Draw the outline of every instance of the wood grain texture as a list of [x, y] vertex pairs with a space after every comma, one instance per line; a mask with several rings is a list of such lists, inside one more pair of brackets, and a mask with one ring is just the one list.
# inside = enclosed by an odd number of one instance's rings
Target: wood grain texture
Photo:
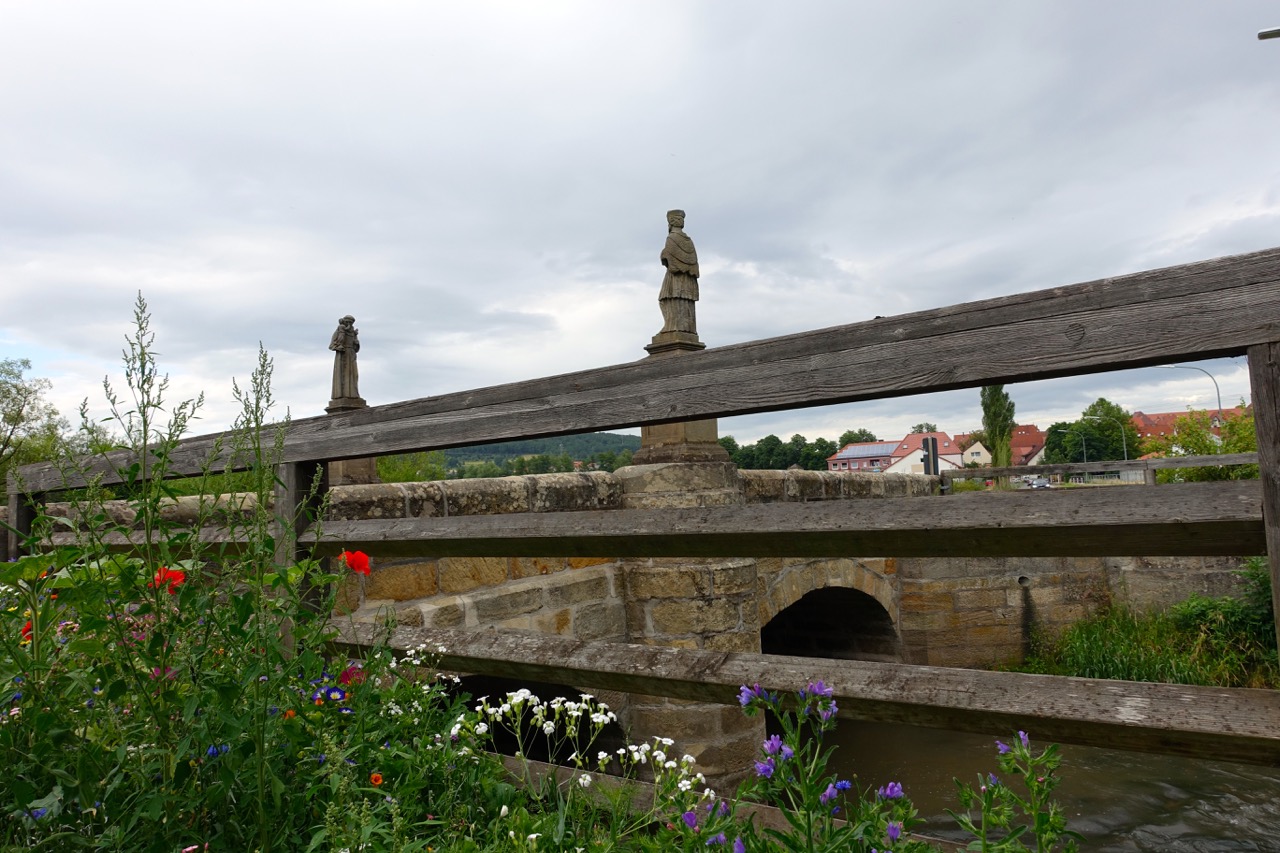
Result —
[[1259, 462], [1265, 534], [1272, 584], [1272, 596], [1274, 612], [1277, 616], [1276, 631], [1280, 642], [1280, 344], [1271, 343], [1250, 347], [1248, 358]]
[[991, 467], [948, 470], [941, 472], [942, 479], [980, 478], [1003, 477], [1021, 475], [1065, 474], [1134, 471], [1148, 471], [1195, 467], [1211, 467], [1229, 465], [1258, 464], [1258, 454], [1254, 452], [1241, 453], [1128, 460], [1113, 460], [1084, 463], [1066, 463], [996, 468]]
[[1264, 551], [1260, 483], [1254, 481], [1170, 485], [1156, 489], [1114, 489], [972, 493], [946, 497], [892, 498], [653, 510], [621, 510], [326, 522], [320, 541], [310, 532], [301, 538], [325, 555], [351, 548], [389, 556], [787, 557], [1068, 556], [1254, 555]]
[[419, 645], [444, 646], [441, 668], [528, 680], [735, 705], [740, 684], [757, 684], [778, 692], [792, 691], [819, 677], [832, 687], [843, 718], [891, 722], [1006, 736], [1025, 729], [1039, 743], [1053, 741], [1274, 766], [1280, 762], [1280, 692], [1096, 680], [868, 662], [692, 650], [520, 634], [509, 632], [397, 628], [389, 636], [383, 626], [337, 621], [338, 642], [363, 648], [385, 640], [396, 650]]
[[[425, 398], [290, 423], [281, 462], [353, 458], [839, 403], [1079, 374], [1243, 353], [1247, 347], [1280, 338], [1280, 248], [1266, 251], [858, 323], [682, 355]], [[211, 452], [213, 436], [185, 442], [171, 457], [177, 473], [193, 473]], [[64, 486], [61, 475], [49, 466], [23, 469], [28, 491], [39, 492]], [[112, 463], [97, 466], [110, 479]]]

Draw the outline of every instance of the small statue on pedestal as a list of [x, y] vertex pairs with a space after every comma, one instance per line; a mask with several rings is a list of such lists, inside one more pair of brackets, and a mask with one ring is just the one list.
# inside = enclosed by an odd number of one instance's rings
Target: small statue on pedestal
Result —
[[660, 260], [666, 270], [659, 297], [664, 324], [659, 334], [679, 332], [697, 336], [695, 304], [699, 297], [698, 279], [699, 271], [696, 249], [692, 240], [683, 230], [685, 215], [684, 210], [672, 210], [667, 213], [669, 232]]
[[361, 407], [365, 405], [365, 401], [360, 397], [358, 386], [357, 354], [360, 348], [358, 330], [354, 326], [354, 317], [349, 314], [339, 319], [339, 324], [331, 338], [329, 349], [335, 353], [330, 408]]

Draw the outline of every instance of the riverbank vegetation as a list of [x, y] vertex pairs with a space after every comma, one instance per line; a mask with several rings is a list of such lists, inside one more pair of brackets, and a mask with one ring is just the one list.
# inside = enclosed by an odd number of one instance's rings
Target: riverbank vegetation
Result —
[[1033, 644], [1033, 654], [1019, 670], [1033, 672], [1094, 678], [1236, 687], [1280, 688], [1269, 568], [1264, 558], [1249, 558], [1240, 569], [1241, 595], [1216, 598], [1194, 595], [1164, 612], [1137, 612], [1118, 606], [1071, 626], [1057, 636], [1038, 636]]

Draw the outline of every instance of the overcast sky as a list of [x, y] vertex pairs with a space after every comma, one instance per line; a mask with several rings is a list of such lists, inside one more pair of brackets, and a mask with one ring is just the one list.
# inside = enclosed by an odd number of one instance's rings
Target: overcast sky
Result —
[[[358, 319], [362, 396], [375, 405], [635, 360], [662, 323], [656, 301], [667, 208], [683, 208], [702, 263], [699, 333], [713, 347], [1280, 245], [1280, 41], [1257, 41], [1257, 30], [1280, 25], [1275, 2], [754, 2], [182, 2], [0, 2], [0, 357], [28, 357], [66, 415], [85, 397], [99, 414], [103, 375], [117, 376], [136, 293], [146, 296], [173, 397], [207, 393], [200, 432], [224, 428], [235, 415], [230, 379], [247, 380], [260, 342], [275, 360], [274, 396], [295, 418], [321, 414], [329, 398], [332, 357], [326, 346], [341, 314]], [[1010, 386], [1020, 423], [1072, 420], [1098, 396], [1147, 412], [1216, 407], [1213, 383], [1199, 371], [1150, 369]], [[925, 419], [952, 433], [981, 425], [977, 390], [727, 419], [720, 429], [746, 443], [769, 433], [833, 438], [855, 426], [893, 439]], [[1228, 407], [1250, 394], [1244, 358], [1206, 362]]]

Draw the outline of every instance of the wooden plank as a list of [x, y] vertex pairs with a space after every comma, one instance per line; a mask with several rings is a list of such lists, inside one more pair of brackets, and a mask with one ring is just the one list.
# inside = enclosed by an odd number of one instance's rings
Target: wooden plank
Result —
[[[825, 329], [714, 349], [675, 358], [655, 359], [295, 421], [289, 426], [282, 461], [342, 459], [813, 406], [1097, 372], [1241, 353], [1249, 346], [1280, 338], [1280, 248], [1261, 252]], [[212, 445], [208, 437], [181, 445], [170, 457], [178, 473], [195, 472]], [[62, 487], [61, 476], [49, 466], [23, 469], [33, 491]]]
[[833, 689], [842, 717], [1008, 736], [1016, 730], [1025, 730], [1040, 743], [1051, 741], [1275, 766], [1280, 763], [1280, 692], [1097, 680], [869, 662], [691, 650], [505, 632], [399, 628], [389, 635], [381, 625], [335, 621], [340, 643], [363, 648], [387, 639], [394, 650], [424, 644], [445, 647], [441, 668], [535, 681], [734, 705], [740, 685], [758, 683], [771, 691], [792, 691], [819, 677]]
[[[582, 556], [586, 557], [881, 556], [1065, 556], [1256, 555], [1264, 551], [1260, 484], [1256, 481], [1176, 484], [1158, 489], [1114, 489], [972, 493], [946, 497], [891, 498], [677, 509], [621, 510], [326, 522], [316, 552], [332, 554], [344, 549], [361, 550], [385, 556]], [[304, 543], [317, 542], [310, 532], [301, 538]]]
[[1257, 464], [1259, 460], [1258, 454], [1253, 452], [1195, 456], [1180, 456], [1133, 460], [1113, 460], [1083, 463], [1066, 463], [995, 468], [968, 468], [943, 471], [941, 475], [944, 479], [1004, 477], [1031, 474], [1061, 474], [1160, 470], [1195, 467], [1211, 467], [1231, 465]]
[[1276, 633], [1280, 641], [1280, 344], [1273, 343], [1250, 347], [1248, 359], [1258, 451], [1265, 535], [1271, 575], [1273, 608], [1277, 618]]

